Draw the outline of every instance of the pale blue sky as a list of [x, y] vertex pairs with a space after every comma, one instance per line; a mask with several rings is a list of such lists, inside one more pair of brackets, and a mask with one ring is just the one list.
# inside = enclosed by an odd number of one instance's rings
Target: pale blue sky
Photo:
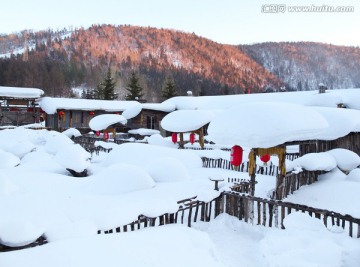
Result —
[[[360, 0], [249, 0], [245, 1], [237, 0], [179, 0], [175, 1], [167, 0], [61, 0], [56, 1], [46, 0], [17, 0], [15, 1], [2, 1], [0, 6], [2, 11], [0, 17], [0, 33], [10, 33], [28, 29], [37, 30], [51, 28], [56, 29], [70, 26], [79, 27], [89, 27], [92, 23], [99, 24], [106, 23], [118, 25], [125, 24], [163, 28], [169, 28], [189, 32], [194, 32], [199, 35], [221, 43], [236, 44], [245, 44], [269, 41], [313, 41], [344, 45], [351, 45], [360, 46]], [[291, 13], [287, 10], [283, 13], [262, 13], [262, 7], [267, 4], [286, 4], [287, 8], [291, 5], [305, 5], [354, 6], [354, 12], [312, 13]]]

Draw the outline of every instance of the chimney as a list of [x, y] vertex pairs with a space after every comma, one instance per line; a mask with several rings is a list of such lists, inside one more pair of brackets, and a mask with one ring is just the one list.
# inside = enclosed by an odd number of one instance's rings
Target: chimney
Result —
[[319, 94], [325, 93], [325, 92], [327, 88], [323, 83], [320, 83], [319, 86]]

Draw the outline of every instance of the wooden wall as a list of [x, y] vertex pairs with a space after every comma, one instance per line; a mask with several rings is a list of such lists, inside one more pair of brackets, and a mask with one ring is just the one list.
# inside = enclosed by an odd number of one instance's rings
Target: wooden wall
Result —
[[153, 110], [143, 109], [141, 113], [137, 116], [129, 121], [128, 123], [128, 127], [132, 129], [137, 129], [142, 128], [160, 130], [160, 123], [163, 118], [169, 113], [166, 112]]
[[302, 156], [309, 153], [313, 153], [329, 151], [329, 150], [337, 148], [342, 148], [350, 150], [356, 153], [360, 156], [360, 132], [353, 132], [343, 137], [339, 138], [335, 140], [328, 141], [324, 141], [318, 140], [310, 142], [300, 144], [299, 149], [300, 156]]

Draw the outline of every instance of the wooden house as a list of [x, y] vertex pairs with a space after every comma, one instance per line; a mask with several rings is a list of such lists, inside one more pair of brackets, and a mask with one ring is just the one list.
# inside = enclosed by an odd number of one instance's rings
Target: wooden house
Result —
[[[126, 110], [134, 109], [140, 112], [141, 110], [141, 104], [136, 101], [124, 101], [96, 100], [80, 99], [58, 98], [44, 97], [37, 101], [41, 108], [42, 114], [46, 122], [46, 126], [58, 131], [63, 131], [69, 128], [77, 128], [81, 133], [86, 133], [90, 131], [89, 122], [95, 116], [103, 114], [121, 114]], [[118, 131], [122, 131], [126, 130], [126, 125], [121, 129], [117, 129]]]
[[166, 115], [175, 110], [175, 106], [171, 104], [155, 103], [145, 103], [141, 105], [142, 109], [140, 113], [135, 117], [131, 119], [128, 123], [128, 127], [132, 129], [136, 129], [143, 128], [155, 130], [162, 130], [161, 126], [161, 122]]
[[45, 93], [41, 89], [31, 88], [7, 87], [0, 87], [0, 126], [17, 126], [29, 124], [36, 123], [40, 122], [40, 109], [35, 100]]

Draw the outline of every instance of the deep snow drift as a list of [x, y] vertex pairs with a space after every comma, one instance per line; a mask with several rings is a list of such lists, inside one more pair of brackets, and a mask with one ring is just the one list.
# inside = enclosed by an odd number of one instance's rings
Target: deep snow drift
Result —
[[[25, 245], [44, 235], [50, 243], [39, 247], [0, 254], [0, 267], [34, 266], [38, 267], [57, 266], [166, 266], [170, 264], [176, 266], [259, 266], [357, 266], [360, 261], [360, 239], [350, 238], [342, 229], [332, 228], [327, 229], [320, 221], [305, 214], [292, 213], [285, 220], [286, 230], [282, 230], [247, 224], [233, 217], [223, 214], [209, 223], [195, 223], [192, 229], [182, 225], [170, 225], [111, 235], [97, 235], [97, 230], [107, 230], [132, 222], [138, 215], [155, 216], [178, 210], [178, 200], [196, 196], [200, 200], [208, 201], [219, 195], [209, 178], [230, 177], [248, 179], [248, 173], [202, 167], [201, 156], [230, 158], [229, 152], [217, 150], [211, 151], [176, 150], [170, 140], [157, 136], [148, 137], [154, 145], [134, 144], [112, 145], [113, 149], [109, 154], [93, 155], [89, 161], [89, 154], [71, 141], [67, 135], [45, 130], [31, 130], [19, 127], [0, 131], [0, 215], [0, 243], [10, 246]], [[321, 176], [319, 182], [302, 188], [285, 200], [333, 210], [360, 217], [356, 203], [360, 203], [360, 169], [349, 170], [355, 166], [358, 159], [352, 154], [338, 149], [328, 153], [326, 167], [332, 168], [331, 172]], [[264, 198], [275, 185], [275, 176], [257, 175], [256, 195]], [[310, 163], [319, 166], [323, 159], [322, 155], [313, 155], [310, 161], [305, 158], [294, 162], [295, 167], [308, 168]], [[65, 168], [73, 165], [88, 169], [90, 176], [82, 178], [72, 177]], [[220, 184], [221, 189], [229, 188], [229, 184], [225, 182]], [[345, 175], [339, 168], [350, 172]]]

